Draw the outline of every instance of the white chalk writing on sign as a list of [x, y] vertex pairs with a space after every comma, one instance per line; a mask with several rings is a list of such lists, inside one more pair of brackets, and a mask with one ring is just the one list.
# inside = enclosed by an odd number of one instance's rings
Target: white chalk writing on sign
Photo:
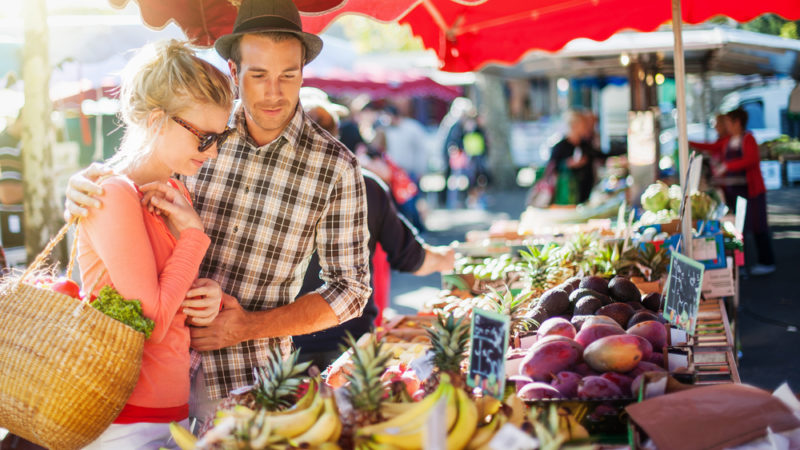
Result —
[[704, 272], [704, 266], [700, 263], [674, 251], [673, 250], [671, 258], [669, 275], [666, 290], [666, 297], [663, 315], [670, 323], [694, 335]]
[[471, 334], [472, 349], [471, 347], [468, 379], [469, 385], [473, 387], [481, 387], [484, 392], [501, 399], [503, 394], [505, 378], [505, 355], [508, 344], [509, 326], [510, 321], [508, 317], [498, 314], [474, 308]]

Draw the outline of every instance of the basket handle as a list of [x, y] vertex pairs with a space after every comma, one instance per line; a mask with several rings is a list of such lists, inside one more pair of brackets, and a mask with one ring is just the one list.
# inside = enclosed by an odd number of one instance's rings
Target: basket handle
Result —
[[[41, 267], [46, 260], [50, 255], [56, 246], [66, 235], [69, 229], [73, 224], [77, 223], [79, 219], [75, 216], [73, 216], [48, 243], [45, 247], [23, 273], [21, 277], [19, 277], [18, 283], [20, 283]], [[68, 266], [68, 276], [70, 276], [74, 266], [74, 260], [77, 250], [75, 243], [73, 243], [73, 247], [71, 252], [70, 259]]]

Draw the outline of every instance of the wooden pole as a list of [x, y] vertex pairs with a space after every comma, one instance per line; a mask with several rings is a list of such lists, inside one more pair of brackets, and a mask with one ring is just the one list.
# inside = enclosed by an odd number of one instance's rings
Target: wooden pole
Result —
[[[689, 167], [686, 106], [686, 89], [684, 55], [682, 36], [682, 20], [680, 0], [672, 0], [672, 26], [674, 38], [674, 58], [676, 89], [677, 123], [679, 150], [679, 171], [681, 188], [685, 188], [687, 184], [687, 171]], [[690, 200], [687, 196], [684, 216], [681, 225], [682, 235], [681, 239], [682, 243], [681, 247], [682, 253], [691, 258], [692, 254], [692, 221]]]
[[52, 109], [52, 103], [49, 96], [49, 83], [51, 71], [48, 50], [48, 30], [45, 0], [25, 0], [24, 5], [24, 39], [22, 72], [25, 102], [23, 112], [22, 150], [24, 195], [24, 220], [25, 246], [29, 260], [39, 253], [56, 233], [63, 223], [59, 201], [55, 196], [55, 190], [52, 152], [54, 137], [50, 116]]

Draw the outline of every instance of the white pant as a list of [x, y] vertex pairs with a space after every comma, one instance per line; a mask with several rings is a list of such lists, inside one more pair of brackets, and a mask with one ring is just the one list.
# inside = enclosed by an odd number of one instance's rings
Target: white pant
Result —
[[201, 364], [191, 382], [191, 389], [189, 405], [189, 414], [190, 418], [196, 418], [198, 431], [202, 427], [207, 420], [214, 418], [218, 406], [224, 399], [216, 400], [209, 399], [207, 388], [205, 381], [204, 372]]
[[[169, 423], [135, 423], [133, 424], [113, 424], [94, 441], [84, 448], [84, 450], [157, 450], [162, 447], [170, 449], [178, 448], [169, 431]], [[181, 426], [188, 428], [189, 424], [189, 418], [179, 422]]]

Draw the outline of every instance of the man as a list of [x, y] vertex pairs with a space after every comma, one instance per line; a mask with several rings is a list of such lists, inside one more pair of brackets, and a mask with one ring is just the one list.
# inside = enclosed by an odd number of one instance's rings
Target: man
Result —
[[[234, 111], [232, 135], [219, 150], [219, 156], [202, 167], [197, 176], [185, 181], [194, 198], [194, 204], [212, 242], [199, 275], [219, 282], [224, 292], [222, 311], [209, 327], [192, 329], [192, 347], [203, 352], [201, 371], [193, 383], [193, 417], [207, 417], [229, 390], [251, 384], [253, 367], [265, 365], [269, 347], [279, 345], [284, 355], [291, 349], [291, 336], [325, 329], [360, 315], [370, 293], [367, 241], [366, 200], [364, 185], [356, 159], [344, 146], [307, 119], [298, 102], [303, 66], [317, 56], [323, 44], [319, 37], [302, 31], [298, 10], [291, 0], [243, 0], [232, 33], [217, 40], [214, 47], [227, 62], [241, 98], [241, 106]], [[309, 258], [316, 249], [319, 253], [325, 285], [296, 299]], [[92, 204], [73, 191], [67, 206], [74, 213], [86, 212], [73, 203]], [[77, 191], [87, 180], [76, 180], [70, 184]]]
[[[366, 189], [368, 217], [370, 262], [373, 261], [378, 244], [382, 246], [391, 269], [423, 276], [436, 272], [452, 271], [455, 258], [454, 248], [448, 246], [434, 247], [426, 244], [417, 232], [397, 210], [386, 185], [377, 176], [366, 170], [362, 170]], [[322, 370], [341, 354], [339, 347], [348, 331], [357, 339], [363, 334], [372, 330], [375, 319], [379, 314], [379, 308], [375, 298], [377, 294], [374, 288], [362, 315], [335, 327], [308, 335], [293, 337], [294, 345], [301, 350], [300, 359], [306, 361], [310, 360]], [[346, 108], [330, 102], [326, 93], [314, 88], [301, 88], [301, 103], [309, 116], [335, 137], [338, 133], [338, 115], [346, 113]], [[308, 267], [300, 294], [313, 291], [321, 286], [319, 259], [315, 253]], [[371, 279], [377, 286], [379, 275], [376, 271], [378, 261], [371, 265]]]

